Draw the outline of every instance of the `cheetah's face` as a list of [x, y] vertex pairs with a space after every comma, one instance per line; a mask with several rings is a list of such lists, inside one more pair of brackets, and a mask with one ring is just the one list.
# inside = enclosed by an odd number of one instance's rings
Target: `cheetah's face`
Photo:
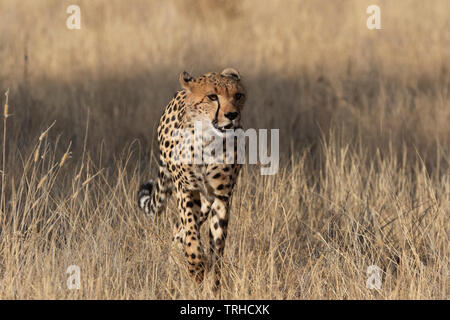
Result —
[[192, 120], [210, 123], [216, 130], [223, 132], [227, 129], [240, 128], [241, 113], [246, 99], [246, 92], [240, 80], [240, 74], [234, 69], [228, 68], [220, 73], [210, 73], [194, 78], [184, 71], [180, 76], [180, 83], [186, 91], [186, 110], [189, 114]]

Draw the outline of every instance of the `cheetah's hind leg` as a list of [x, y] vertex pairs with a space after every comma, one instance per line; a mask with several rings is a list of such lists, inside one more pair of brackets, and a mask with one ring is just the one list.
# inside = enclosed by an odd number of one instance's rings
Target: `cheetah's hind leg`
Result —
[[178, 222], [174, 224], [173, 231], [173, 237], [172, 239], [174, 247], [176, 245], [178, 248], [183, 249], [184, 247], [185, 241], [186, 231], [183, 224]]

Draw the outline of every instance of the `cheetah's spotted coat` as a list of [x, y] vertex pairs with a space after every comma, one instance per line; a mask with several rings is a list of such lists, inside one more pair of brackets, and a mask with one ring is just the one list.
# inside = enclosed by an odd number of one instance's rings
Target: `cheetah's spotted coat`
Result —
[[[194, 130], [194, 121], [201, 121], [205, 129], [220, 135], [225, 133], [227, 129], [240, 128], [240, 115], [246, 99], [246, 92], [241, 82], [239, 73], [235, 69], [229, 68], [219, 73], [210, 73], [194, 78], [184, 71], [179, 77], [182, 90], [178, 91], [166, 108], [158, 127], [158, 138], [160, 153], [159, 174], [156, 182], [150, 181], [140, 187], [138, 198], [139, 207], [150, 215], [158, 215], [164, 210], [166, 198], [175, 190], [181, 222], [174, 226], [174, 241], [180, 242], [184, 247], [190, 274], [199, 282], [203, 281], [205, 269], [209, 266], [200, 242], [200, 228], [211, 212], [209, 231], [212, 266], [215, 274], [214, 285], [215, 290], [219, 289], [221, 273], [221, 261], [226, 239], [231, 195], [240, 170], [240, 165], [236, 163], [236, 148], [234, 152], [234, 164], [191, 164], [178, 160], [186, 160], [181, 153], [186, 148], [193, 154], [194, 147], [176, 148], [183, 144], [183, 138], [176, 134], [178, 130]], [[204, 141], [199, 145], [203, 148], [207, 147], [209, 141]]]

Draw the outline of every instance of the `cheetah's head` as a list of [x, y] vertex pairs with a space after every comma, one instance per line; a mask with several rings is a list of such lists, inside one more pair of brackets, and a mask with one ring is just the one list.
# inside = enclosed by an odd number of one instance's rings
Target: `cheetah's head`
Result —
[[232, 68], [228, 68], [219, 73], [208, 73], [196, 78], [185, 72], [181, 73], [179, 78], [181, 86], [186, 90], [186, 110], [193, 121], [201, 121], [210, 123], [216, 130], [223, 133], [227, 129], [240, 128], [241, 113], [246, 99], [246, 91], [241, 82], [241, 79], [238, 71]]

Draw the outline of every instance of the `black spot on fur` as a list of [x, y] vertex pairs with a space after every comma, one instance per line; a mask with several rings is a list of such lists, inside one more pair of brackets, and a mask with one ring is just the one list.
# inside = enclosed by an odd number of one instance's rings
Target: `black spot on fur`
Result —
[[219, 219], [219, 224], [221, 228], [225, 228], [227, 225], [227, 220], [223, 219]]

